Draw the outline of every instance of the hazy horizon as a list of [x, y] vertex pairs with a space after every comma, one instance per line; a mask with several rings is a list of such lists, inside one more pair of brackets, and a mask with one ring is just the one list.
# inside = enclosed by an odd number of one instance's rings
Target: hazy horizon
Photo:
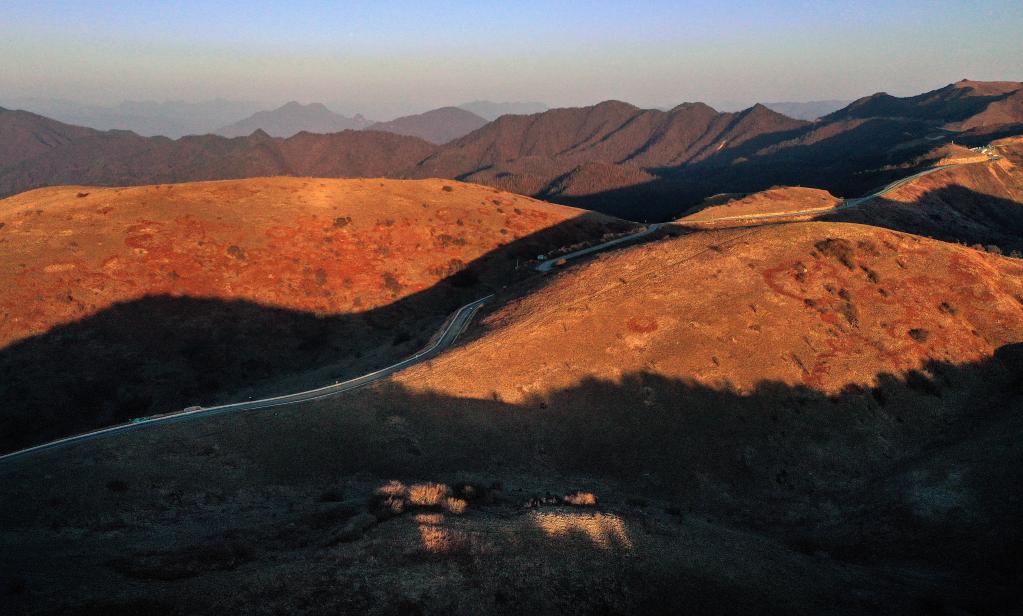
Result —
[[875, 2], [857, 4], [781, 2], [764, 9], [727, 1], [709, 9], [656, 1], [639, 8], [611, 2], [546, 4], [530, 0], [513, 6], [450, 1], [427, 7], [420, 3], [392, 2], [369, 6], [299, 2], [288, 5], [218, 3], [169, 10], [153, 2], [111, 2], [102, 11], [82, 1], [51, 3], [7, 2], [0, 10], [0, 51], [7, 61], [0, 85], [4, 99], [45, 98], [108, 106], [125, 101], [254, 101], [271, 108], [292, 100], [323, 103], [338, 112], [382, 119], [477, 100], [542, 102], [552, 107], [579, 106], [615, 98], [645, 107], [669, 107], [684, 101], [701, 101], [725, 110], [763, 102], [849, 100], [878, 91], [899, 95], [915, 94], [964, 78], [983, 80], [1023, 80], [1022, 4], [1018, 2], [907, 2], [897, 6]]

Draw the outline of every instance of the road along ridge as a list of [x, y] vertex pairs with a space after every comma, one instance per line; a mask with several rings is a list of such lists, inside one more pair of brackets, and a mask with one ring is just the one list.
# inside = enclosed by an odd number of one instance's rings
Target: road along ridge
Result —
[[[87, 441], [150, 427], [200, 419], [228, 413], [261, 410], [329, 397], [369, 385], [404, 369], [432, 358], [451, 345], [465, 331], [480, 308], [493, 298], [492, 294], [460, 307], [451, 315], [428, 346], [412, 355], [394, 364], [349, 380], [309, 390], [255, 400], [205, 407], [190, 407], [184, 410], [134, 419], [128, 422], [62, 438], [56, 440], [0, 455], [0, 464], [24, 459], [36, 454], [59, 449]], [[604, 250], [613, 246], [645, 236], [657, 230], [662, 225], [654, 224], [636, 233], [565, 255], [546, 263], [547, 267], [534, 269], [547, 274], [555, 263]]]
[[385, 378], [399, 371], [433, 357], [452, 344], [465, 329], [481, 307], [493, 298], [492, 294], [460, 307], [447, 321], [441, 333], [432, 344], [399, 362], [349, 380], [309, 390], [255, 400], [205, 407], [191, 407], [185, 410], [135, 419], [127, 422], [60, 439], [0, 455], [0, 464], [99, 438], [159, 425], [164, 425], [235, 412], [260, 410], [323, 398], [360, 388]]
[[682, 220], [676, 221], [670, 224], [688, 227], [721, 222], [752, 220], [768, 220], [776, 218], [787, 218], [840, 211], [859, 207], [868, 202], [919, 178], [947, 168], [976, 164], [986, 164], [1001, 159], [1001, 156], [989, 154], [988, 160], [984, 161], [964, 163], [952, 163], [928, 168], [911, 175], [892, 182], [864, 197], [845, 199], [839, 206], [757, 214], [735, 215], [702, 220], [694, 220], [690, 221]]

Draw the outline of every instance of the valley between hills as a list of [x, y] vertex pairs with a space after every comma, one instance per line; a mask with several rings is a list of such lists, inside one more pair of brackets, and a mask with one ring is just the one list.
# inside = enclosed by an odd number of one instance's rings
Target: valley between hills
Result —
[[75, 128], [21, 112], [0, 113], [0, 237], [0, 454], [151, 415], [303, 391], [379, 370], [434, 344], [436, 351], [353, 390], [281, 406], [255, 405], [188, 421], [159, 422], [0, 463], [0, 598], [16, 613], [702, 613], [1010, 613], [1022, 597], [1023, 379], [1023, 90], [1017, 82], [961, 82], [915, 97], [869, 96], [815, 122], [796, 121], [761, 106], [733, 114], [690, 103], [665, 112], [616, 103], [499, 118], [447, 144], [369, 130], [323, 135], [159, 138]]

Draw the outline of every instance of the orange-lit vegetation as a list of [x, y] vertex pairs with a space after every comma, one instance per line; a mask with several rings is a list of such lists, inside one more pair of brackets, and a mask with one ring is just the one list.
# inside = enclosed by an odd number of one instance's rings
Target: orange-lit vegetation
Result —
[[276, 178], [123, 189], [81, 188], [43, 189], [3, 200], [0, 223], [0, 393], [12, 401], [1, 415], [0, 450], [133, 417], [243, 396], [316, 386], [381, 367], [421, 348], [452, 310], [532, 271], [525, 264], [539, 254], [631, 228], [631, 224], [477, 186], [437, 181], [331, 180]]

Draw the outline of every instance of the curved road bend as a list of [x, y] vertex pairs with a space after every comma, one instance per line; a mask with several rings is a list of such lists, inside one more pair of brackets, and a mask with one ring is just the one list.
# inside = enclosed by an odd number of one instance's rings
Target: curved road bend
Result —
[[665, 223], [657, 223], [650, 225], [643, 230], [633, 234], [621, 237], [617, 239], [550, 259], [542, 262], [533, 269], [543, 273], [547, 273], [554, 267], [561, 264], [566, 261], [607, 249], [612, 246], [635, 240], [650, 234], [654, 232]]
[[260, 410], [328, 397], [359, 388], [383, 379], [403, 369], [431, 358], [450, 346], [466, 328], [476, 313], [494, 295], [489, 295], [458, 309], [447, 322], [440, 336], [430, 345], [400, 362], [350, 380], [310, 390], [274, 397], [202, 408], [191, 408], [183, 411], [151, 416], [77, 435], [71, 436], [6, 454], [0, 455], [0, 464], [95, 439], [153, 426], [186, 421], [228, 413]]
[[[0, 455], [0, 463], [9, 462], [91, 440], [153, 426], [193, 420], [228, 413], [262, 410], [336, 395], [359, 388], [383, 379], [404, 369], [432, 358], [454, 343], [458, 336], [465, 331], [478, 310], [494, 296], [489, 295], [458, 309], [449, 319], [441, 333], [432, 344], [400, 362], [350, 380], [310, 390], [274, 397], [208, 407], [191, 407], [182, 411], [144, 417], [129, 422], [63, 438], [20, 450]], [[642, 231], [563, 256], [546, 263], [547, 267], [537, 267], [538, 272], [548, 273], [555, 263], [592, 253], [648, 235], [661, 225], [651, 225]]]
[[816, 208], [783, 212], [778, 212], [729, 216], [703, 220], [681, 221], [676, 221], [678, 225], [691, 226], [730, 221], [755, 220], [769, 220], [775, 218], [783, 218], [833, 212], [859, 207], [868, 202], [919, 178], [950, 167], [974, 164], [984, 164], [1001, 159], [1000, 155], [989, 155], [989, 159], [985, 161], [965, 163], [955, 163], [931, 167], [901, 179], [891, 182], [873, 193], [863, 197], [845, 199], [842, 203], [835, 207]]

